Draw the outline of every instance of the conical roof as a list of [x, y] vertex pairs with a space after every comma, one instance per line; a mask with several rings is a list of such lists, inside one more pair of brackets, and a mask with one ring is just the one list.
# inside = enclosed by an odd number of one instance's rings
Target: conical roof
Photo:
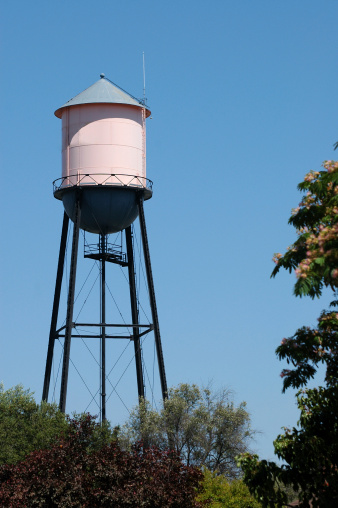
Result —
[[[99, 103], [121, 104], [125, 104], [140, 107], [145, 107], [141, 102], [106, 79], [104, 74], [100, 74], [100, 79], [91, 86], [73, 98], [56, 110], [54, 114], [59, 118], [61, 118], [63, 108], [69, 107], [82, 104]], [[146, 106], [146, 114], [147, 118], [151, 114], [150, 110]]]

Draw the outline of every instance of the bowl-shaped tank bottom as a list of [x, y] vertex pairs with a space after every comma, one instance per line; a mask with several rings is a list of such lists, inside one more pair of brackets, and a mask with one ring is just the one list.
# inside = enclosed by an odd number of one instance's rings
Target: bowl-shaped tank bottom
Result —
[[77, 194], [80, 190], [80, 201], [81, 213], [80, 228], [91, 233], [102, 234], [116, 233], [126, 228], [131, 225], [138, 215], [137, 198], [136, 190], [120, 187], [96, 187], [74, 187], [61, 190], [59, 194], [62, 200], [66, 212], [70, 219], [74, 222], [75, 218], [75, 207]]

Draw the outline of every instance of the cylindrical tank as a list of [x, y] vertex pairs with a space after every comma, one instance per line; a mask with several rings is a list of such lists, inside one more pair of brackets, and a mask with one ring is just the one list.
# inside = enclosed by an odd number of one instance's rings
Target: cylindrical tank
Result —
[[138, 213], [136, 196], [136, 192], [142, 192], [145, 200], [152, 196], [150, 181], [146, 179], [145, 141], [145, 120], [151, 112], [140, 102], [110, 82], [101, 73], [101, 79], [93, 85], [69, 101], [55, 112], [55, 116], [62, 119], [62, 178], [54, 182], [54, 196], [62, 200], [67, 214], [73, 221], [76, 196], [80, 190], [81, 208], [81, 218], [80, 227], [88, 232], [105, 234], [117, 232], [126, 228], [136, 219]]

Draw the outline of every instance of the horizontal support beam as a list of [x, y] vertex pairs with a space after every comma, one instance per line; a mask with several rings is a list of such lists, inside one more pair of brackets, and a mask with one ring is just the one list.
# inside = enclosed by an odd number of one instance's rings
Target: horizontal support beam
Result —
[[[134, 340], [134, 336], [132, 335], [124, 336], [126, 335], [107, 335], [106, 333], [105, 338], [118, 339], [125, 339]], [[72, 335], [72, 338], [101, 338], [102, 336], [103, 335], [83, 334], [79, 334], [77, 333], [76, 335]], [[138, 338], [143, 337], [141, 336], [148, 334], [151, 330], [152, 332], [152, 328], [148, 328], [148, 329], [141, 333], [137, 335]], [[57, 338], [61, 338], [65, 337], [65, 334], [60, 334], [58, 333], [56, 337]]]
[[96, 324], [90, 323], [73, 323], [73, 328], [80, 327], [85, 327], [90, 326], [103, 327], [101, 326], [110, 327], [119, 327], [146, 328], [153, 329], [153, 325], [149, 324], [118, 324], [100, 323]]
[[[72, 328], [83, 327], [115, 327], [119, 328], [123, 327], [130, 328], [148, 328], [150, 332], [154, 329], [152, 324], [118, 324], [100, 323], [94, 324], [96, 323], [72, 323]], [[56, 331], [56, 335], [62, 336], [59, 333], [66, 328], [66, 326], [63, 326]]]
[[[72, 338], [100, 338], [103, 336], [99, 335], [79, 334], [75, 334], [77, 335], [72, 335]], [[124, 339], [133, 340], [133, 336], [132, 335], [126, 336], [105, 335], [105, 338], [118, 339]], [[65, 334], [60, 334], [56, 337], [58, 338], [62, 338], [65, 337]]]

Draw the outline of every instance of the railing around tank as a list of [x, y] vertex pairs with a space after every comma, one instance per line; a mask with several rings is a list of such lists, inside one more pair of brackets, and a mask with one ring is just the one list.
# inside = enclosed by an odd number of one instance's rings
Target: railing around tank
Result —
[[153, 182], [150, 180], [144, 177], [134, 175], [120, 174], [96, 173], [79, 173], [59, 178], [53, 181], [53, 192], [76, 186], [113, 186], [146, 188], [152, 190]]

